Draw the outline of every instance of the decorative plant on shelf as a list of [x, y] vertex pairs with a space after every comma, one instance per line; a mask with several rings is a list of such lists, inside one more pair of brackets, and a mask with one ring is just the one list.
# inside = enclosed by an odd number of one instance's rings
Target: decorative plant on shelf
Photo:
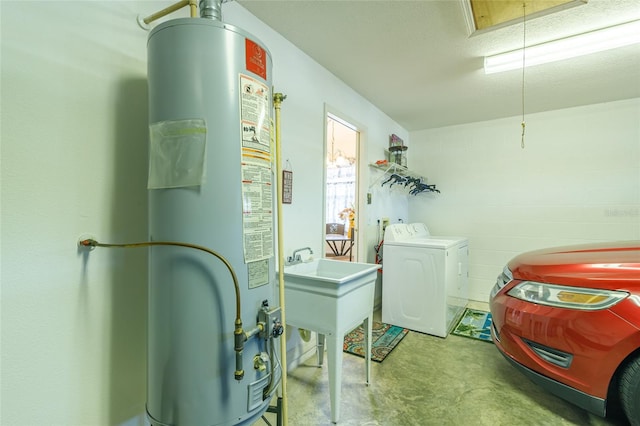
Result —
[[348, 238], [351, 238], [352, 236], [353, 229], [355, 228], [355, 209], [352, 207], [351, 207], [343, 209], [339, 214], [339, 217], [343, 220], [348, 220], [349, 224], [348, 233]]

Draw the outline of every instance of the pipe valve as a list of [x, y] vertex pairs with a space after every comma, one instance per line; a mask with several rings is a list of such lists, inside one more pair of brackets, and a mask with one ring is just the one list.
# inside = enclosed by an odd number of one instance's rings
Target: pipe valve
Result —
[[280, 317], [281, 313], [280, 307], [270, 308], [267, 301], [265, 299], [259, 312], [258, 319], [259, 323], [263, 323], [265, 328], [261, 331], [260, 336], [263, 339], [276, 338], [283, 334], [284, 330]]

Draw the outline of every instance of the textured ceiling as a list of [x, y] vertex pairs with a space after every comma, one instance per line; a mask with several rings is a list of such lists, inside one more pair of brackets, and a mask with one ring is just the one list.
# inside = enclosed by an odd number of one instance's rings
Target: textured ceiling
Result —
[[[523, 27], [520, 23], [469, 37], [462, 5], [460, 0], [424, 1], [389, 0], [385, 1], [269, 0], [239, 0], [240, 4], [334, 74], [408, 130], [417, 130], [518, 115], [522, 114], [522, 70], [486, 75], [483, 70], [483, 56], [520, 48], [523, 40]], [[556, 63], [527, 68], [525, 75], [525, 111], [529, 113], [630, 98], [640, 97], [640, 44]], [[586, 4], [527, 21], [527, 44], [534, 44], [640, 18], [640, 0], [591, 0]]]

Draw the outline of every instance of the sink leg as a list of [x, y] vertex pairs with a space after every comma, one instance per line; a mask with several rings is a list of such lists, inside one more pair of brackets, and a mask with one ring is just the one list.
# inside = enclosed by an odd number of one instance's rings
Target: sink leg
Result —
[[372, 328], [373, 324], [372, 319], [372, 314], [371, 314], [365, 319], [363, 323], [365, 343], [365, 358], [366, 380], [366, 384], [369, 385], [370, 384], [371, 364], [372, 338]]
[[339, 335], [333, 334], [329, 336], [327, 343], [327, 347], [329, 367], [329, 382], [330, 390], [331, 412], [331, 421], [336, 424], [339, 420], [340, 412], [341, 382], [343, 347], [344, 335]]
[[319, 334], [318, 332], [317, 340], [317, 344], [316, 348], [317, 352], [317, 362], [320, 367], [323, 365], [325, 346], [325, 335], [323, 334]]

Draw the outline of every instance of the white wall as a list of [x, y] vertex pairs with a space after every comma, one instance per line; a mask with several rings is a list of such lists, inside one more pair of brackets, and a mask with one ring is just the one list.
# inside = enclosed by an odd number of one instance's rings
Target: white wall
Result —
[[146, 255], [140, 252], [96, 251], [86, 258], [76, 250], [78, 237], [86, 231], [108, 241], [146, 240], [146, 168], [147, 110], [145, 34], [131, 24], [136, 15], [134, 3], [86, 2], [2, 2], [2, 82], [1, 164], [2, 206], [1, 251], [2, 271], [2, 383], [0, 423], [14, 425], [74, 425], [115, 424], [142, 411], [145, 398], [146, 318]]
[[293, 167], [293, 203], [284, 207], [285, 253], [290, 254], [294, 249], [310, 245], [316, 253], [320, 253], [323, 246], [322, 234], [324, 227], [322, 216], [324, 209], [322, 195], [323, 188], [325, 104], [330, 111], [357, 125], [364, 139], [364, 150], [361, 154], [363, 166], [360, 175], [364, 190], [361, 196], [361, 205], [367, 209], [361, 213], [366, 219], [360, 223], [373, 227], [372, 241], [366, 241], [367, 255], [362, 258], [372, 262], [375, 239], [375, 226], [378, 215], [406, 216], [406, 205], [389, 204], [381, 198], [374, 198], [374, 203], [367, 206], [365, 200], [367, 185], [375, 179], [366, 165], [384, 157], [384, 150], [388, 145], [389, 134], [396, 133], [401, 137], [408, 138], [408, 133], [367, 101], [269, 27], [264, 24], [235, 2], [224, 5], [223, 14], [225, 21], [239, 26], [253, 34], [267, 45], [273, 57], [274, 91], [288, 95], [282, 106], [282, 157], [283, 163], [288, 159]]
[[[1, 215], [1, 425], [96, 425], [119, 424], [144, 412], [146, 385], [146, 310], [147, 260], [145, 251], [96, 249], [87, 256], [75, 248], [80, 235], [90, 233], [106, 243], [138, 241], [147, 239], [147, 130], [146, 33], [137, 26], [136, 16], [149, 14], [173, 2], [1, 1], [2, 40]], [[283, 160], [290, 159], [294, 172], [293, 204], [284, 207], [286, 252], [309, 244], [320, 254], [322, 241], [322, 182], [325, 103], [363, 126], [366, 143], [365, 163], [381, 158], [391, 132], [406, 138], [408, 133], [353, 91], [235, 3], [223, 6], [226, 19], [257, 35], [273, 53], [275, 90], [288, 95], [283, 105]], [[365, 217], [406, 215], [406, 205], [374, 204], [362, 213]], [[370, 178], [367, 166], [361, 175], [365, 182]]]
[[[376, 181], [380, 173], [367, 165], [385, 157], [384, 149], [388, 147], [389, 135], [394, 133], [408, 141], [408, 133], [396, 123], [293, 45], [244, 9], [238, 3], [232, 2], [224, 5], [223, 12], [224, 20], [247, 30], [266, 44], [272, 54], [274, 91], [288, 95], [282, 106], [282, 162], [289, 160], [293, 171], [293, 204], [283, 206], [285, 257], [297, 248], [310, 246], [317, 256], [322, 252], [324, 223], [323, 184], [325, 113], [326, 109], [358, 126], [363, 141], [359, 176], [362, 190], [360, 196], [360, 222], [358, 261], [375, 262], [374, 247], [378, 241], [377, 219], [388, 216], [394, 221], [408, 216], [408, 204], [406, 198], [380, 191], [379, 184], [372, 188], [368, 186]], [[381, 280], [377, 280], [376, 305], [381, 301]], [[367, 191], [372, 192], [372, 204], [366, 204]]]
[[412, 132], [409, 162], [411, 168], [426, 175], [443, 193], [432, 195], [420, 195], [410, 199], [410, 221], [427, 222], [432, 234], [468, 236], [470, 241], [470, 299], [486, 301], [497, 276], [506, 262], [520, 252], [551, 246], [611, 240], [640, 239], [640, 98], [622, 101], [526, 115], [525, 149], [520, 147], [521, 117], [511, 118]]

